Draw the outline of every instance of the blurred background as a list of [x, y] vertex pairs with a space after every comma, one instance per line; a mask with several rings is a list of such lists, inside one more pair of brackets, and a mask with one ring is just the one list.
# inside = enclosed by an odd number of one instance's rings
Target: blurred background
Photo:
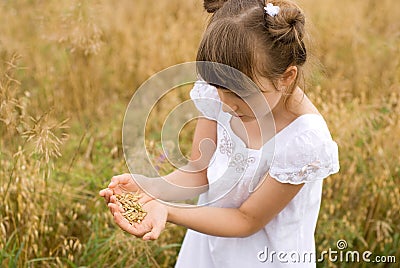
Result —
[[[145, 242], [125, 234], [115, 226], [104, 202], [98, 195], [99, 190], [106, 187], [112, 175], [127, 172], [121, 147], [121, 130], [125, 110], [136, 88], [154, 73], [172, 65], [193, 60], [209, 15], [204, 11], [200, 0], [147, 1], [143, 0], [74, 0], [68, 1], [44, 0], [0, 0], [0, 267], [172, 267], [175, 261], [186, 229], [169, 224], [158, 241]], [[306, 92], [323, 114], [339, 147], [341, 171], [325, 181], [322, 204], [316, 234], [317, 251], [335, 250], [338, 239], [346, 239], [349, 250], [370, 251], [375, 255], [394, 255], [400, 263], [400, 104], [400, 2], [388, 0], [377, 1], [369, 0], [298, 0], [308, 18], [310, 62], [306, 70]], [[160, 123], [155, 115], [147, 127], [149, 134], [146, 143], [161, 172], [171, 171], [158, 142]], [[179, 136], [183, 153], [188, 153], [194, 124], [189, 124]], [[326, 260], [317, 267], [370, 267], [365, 263], [333, 263]], [[376, 267], [399, 267], [387, 262]], [[188, 95], [178, 94], [170, 98], [183, 99]]]

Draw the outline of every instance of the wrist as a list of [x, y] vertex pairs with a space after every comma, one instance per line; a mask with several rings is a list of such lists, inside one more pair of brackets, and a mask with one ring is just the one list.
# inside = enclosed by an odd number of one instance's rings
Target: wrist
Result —
[[170, 205], [166, 205], [167, 211], [167, 222], [174, 223], [173, 218], [174, 218], [173, 215], [174, 217], [174, 212], [176, 208]]

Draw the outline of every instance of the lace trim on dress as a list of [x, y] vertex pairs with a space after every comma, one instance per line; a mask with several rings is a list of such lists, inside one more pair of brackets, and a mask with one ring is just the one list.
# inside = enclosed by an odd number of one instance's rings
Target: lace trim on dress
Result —
[[286, 147], [281, 150], [276, 157], [269, 172], [270, 176], [281, 182], [286, 183], [298, 184], [323, 179], [339, 171], [338, 145], [332, 140], [322, 138], [323, 136], [316, 130], [311, 130], [303, 133], [288, 143]]
[[246, 157], [241, 153], [234, 153], [235, 144], [229, 136], [226, 130], [223, 131], [223, 136], [220, 142], [219, 150], [221, 154], [226, 154], [229, 158], [229, 162], [228, 166], [231, 167], [235, 167], [235, 172], [238, 173], [243, 173], [249, 166], [251, 164], [255, 162], [255, 158], [253, 157]]
[[338, 168], [334, 166], [330, 162], [322, 163], [320, 161], [316, 161], [312, 163], [304, 166], [298, 171], [282, 171], [274, 170], [274, 172], [271, 172], [270, 175], [272, 177], [283, 183], [299, 184], [326, 178], [328, 176], [337, 172]]

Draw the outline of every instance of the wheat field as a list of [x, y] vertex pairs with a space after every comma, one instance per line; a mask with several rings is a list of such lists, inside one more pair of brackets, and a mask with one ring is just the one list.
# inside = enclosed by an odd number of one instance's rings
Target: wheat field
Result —
[[[115, 226], [98, 191], [106, 186], [112, 175], [127, 172], [121, 145], [121, 131], [124, 112], [135, 89], [153, 74], [172, 65], [193, 60], [209, 15], [202, 10], [202, 1], [86, 0], [57, 1], [23, 0], [14, 1], [2, 0], [0, 6], [0, 267], [171, 267], [175, 262], [185, 229], [169, 224], [157, 241], [145, 242], [125, 234]], [[306, 71], [306, 92], [323, 114], [339, 147], [341, 170], [325, 181], [320, 215], [315, 236], [317, 252], [335, 248], [339, 238], [347, 241], [349, 250], [370, 251], [375, 255], [395, 256], [397, 263], [374, 263], [378, 267], [397, 267], [400, 260], [400, 50], [400, 2], [387, 0], [323, 0], [298, 0], [308, 19], [310, 62]], [[160, 154], [158, 121], [149, 126], [149, 149], [154, 157]], [[371, 263], [336, 263], [326, 260], [318, 263], [317, 267], [369, 267]], [[188, 153], [193, 125], [181, 134], [182, 149]], [[165, 173], [171, 170], [167, 163], [158, 164]]]

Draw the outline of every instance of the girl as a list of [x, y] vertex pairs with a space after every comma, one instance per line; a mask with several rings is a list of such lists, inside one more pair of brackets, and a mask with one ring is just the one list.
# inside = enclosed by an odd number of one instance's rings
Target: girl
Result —
[[[164, 227], [166, 221], [185, 226], [189, 229], [184, 239], [177, 262], [175, 267], [279, 267], [284, 266], [315, 267], [315, 256], [314, 233], [320, 206], [323, 179], [339, 170], [337, 145], [332, 139], [324, 119], [299, 86], [298, 81], [308, 54], [303, 41], [305, 17], [299, 7], [294, 3], [284, 0], [264, 2], [257, 0], [204, 1], [205, 10], [213, 14], [206, 30], [198, 51], [197, 62], [212, 62], [211, 66], [198, 64], [199, 74], [203, 81], [197, 82], [191, 92], [191, 97], [204, 117], [199, 119], [196, 128], [192, 148], [191, 162], [183, 169], [176, 171], [163, 178], [175, 185], [194, 188], [200, 195], [199, 202], [202, 206], [191, 208], [168, 206], [144, 194], [141, 200], [148, 214], [141, 224], [130, 225], [122, 216], [114, 195], [124, 190], [135, 191], [139, 188], [130, 174], [115, 176], [108, 187], [100, 192], [107, 202], [117, 224], [124, 230], [145, 240], [156, 239]], [[276, 133], [271, 131], [270, 118], [274, 119]], [[216, 143], [216, 148], [201, 142], [206, 140]], [[160, 178], [149, 179], [153, 185], [161, 182]], [[249, 77], [252, 83], [257, 86], [257, 93], [245, 77]], [[233, 75], [233, 70], [239, 70], [244, 76]]]

